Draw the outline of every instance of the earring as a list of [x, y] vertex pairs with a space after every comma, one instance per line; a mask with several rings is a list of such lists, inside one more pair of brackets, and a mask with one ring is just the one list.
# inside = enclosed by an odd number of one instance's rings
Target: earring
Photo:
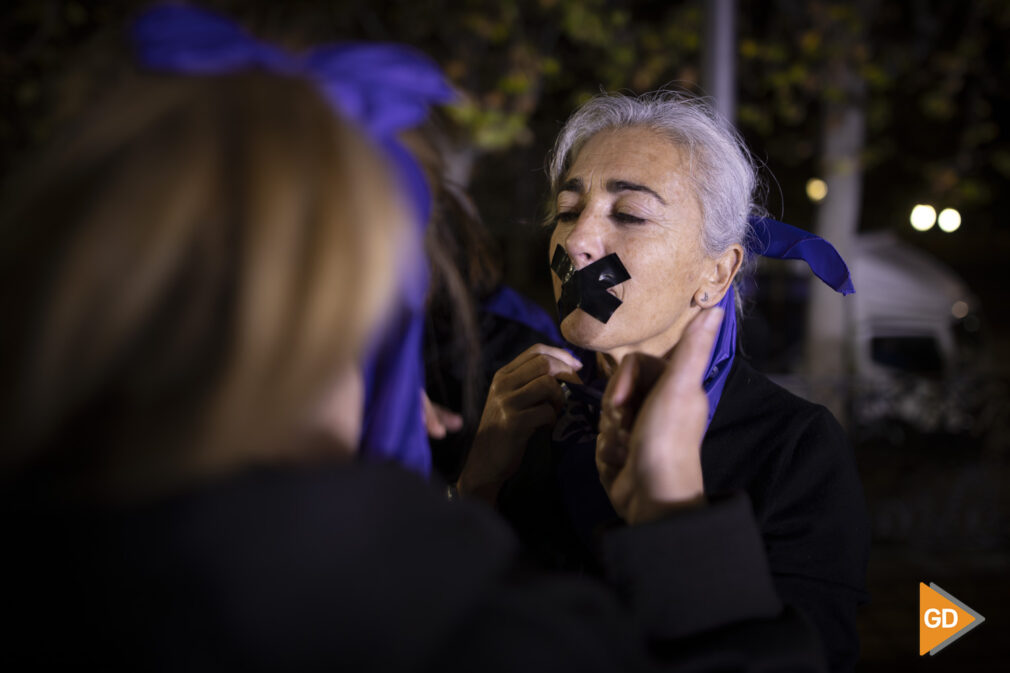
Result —
[[709, 298], [707, 292], [705, 292], [702, 297], [701, 300], [702, 303], [707, 303]]

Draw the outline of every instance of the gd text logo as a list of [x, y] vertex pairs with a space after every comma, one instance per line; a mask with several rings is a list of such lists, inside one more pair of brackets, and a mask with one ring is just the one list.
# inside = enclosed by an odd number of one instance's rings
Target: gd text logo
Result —
[[919, 641], [920, 657], [928, 652], [932, 656], [982, 623], [985, 618], [977, 612], [946, 592], [933, 582], [928, 586], [920, 582], [919, 589]]

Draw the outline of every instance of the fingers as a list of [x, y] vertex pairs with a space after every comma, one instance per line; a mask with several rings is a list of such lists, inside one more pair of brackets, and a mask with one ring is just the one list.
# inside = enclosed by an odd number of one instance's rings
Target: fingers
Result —
[[557, 414], [553, 406], [547, 403], [545, 403], [524, 410], [517, 415], [517, 420], [521, 426], [533, 430], [543, 426], [552, 425], [557, 419]]
[[562, 362], [568, 365], [572, 371], [576, 371], [582, 368], [582, 363], [573, 355], [564, 349], [546, 345], [547, 344], [535, 344], [521, 353], [509, 363], [500, 369], [499, 373], [506, 375], [511, 373], [517, 370], [529, 361], [539, 356], [546, 356]]
[[445, 428], [447, 432], [459, 432], [463, 426], [463, 418], [460, 414], [453, 412], [439, 404], [431, 403], [439, 420]]
[[421, 395], [423, 418], [428, 436], [434, 439], [443, 439], [448, 432], [458, 432], [463, 426], [463, 417], [431, 401], [422, 388]]
[[434, 406], [423, 389], [421, 390], [422, 412], [424, 422], [428, 436], [435, 439], [441, 439], [445, 437], [446, 433], [446, 429], [440, 422], [434, 409]]
[[609, 492], [614, 482], [620, 473], [620, 469], [602, 461], [597, 454], [596, 462], [596, 466], [600, 481], [605, 491]]
[[608, 383], [603, 398], [604, 407], [619, 407], [627, 401], [631, 393], [637, 367], [637, 359], [629, 356], [622, 359], [617, 370]]
[[564, 393], [556, 379], [550, 374], [545, 374], [534, 379], [515, 392], [511, 397], [511, 402], [514, 408], [523, 409], [536, 406], [545, 402], [551, 405], [556, 412], [560, 412], [564, 405], [565, 400]]
[[575, 384], [583, 383], [575, 372], [583, 366], [575, 357], [563, 349], [536, 343], [496, 373], [492, 383], [489, 399], [493, 397], [503, 400], [508, 397], [508, 406], [516, 410], [537, 405], [548, 401], [559, 412], [564, 403], [564, 395], [557, 382], [559, 380]]
[[612, 408], [603, 411], [600, 416], [598, 431], [598, 437], [604, 437], [610, 444], [627, 446], [633, 419], [633, 415], [623, 410], [619, 410]]
[[521, 389], [530, 382], [545, 376], [575, 384], [582, 383], [573, 367], [567, 362], [548, 355], [536, 354], [514, 370], [497, 378], [497, 386], [502, 392]]
[[670, 364], [659, 384], [665, 392], [674, 394], [693, 392], [701, 387], [715, 339], [725, 313], [718, 306], [703, 311], [689, 324], [673, 352]]
[[600, 419], [599, 433], [597, 437], [595, 457], [596, 466], [603, 486], [609, 492], [614, 481], [625, 466], [628, 459], [630, 436], [629, 430], [622, 426], [622, 421], [611, 409], [611, 413], [603, 412]]
[[596, 453], [597, 468], [604, 466], [619, 471], [625, 464], [628, 458], [627, 431], [620, 430], [613, 433], [599, 434], [597, 438]]
[[627, 520], [629, 503], [634, 493], [634, 482], [630, 473], [624, 464], [617, 465], [604, 461], [602, 456], [609, 452], [601, 444], [602, 440], [598, 437], [596, 463], [601, 483], [607, 493], [609, 499], [618, 515]]
[[603, 398], [603, 415], [615, 415], [622, 426], [629, 427], [640, 406], [665, 369], [665, 363], [661, 359], [641, 353], [630, 353], [623, 358], [609, 384]]

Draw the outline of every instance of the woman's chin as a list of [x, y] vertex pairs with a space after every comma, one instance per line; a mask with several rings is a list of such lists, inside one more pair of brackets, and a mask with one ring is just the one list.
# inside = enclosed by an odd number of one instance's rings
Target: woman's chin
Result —
[[590, 316], [580, 309], [576, 309], [561, 322], [560, 327], [563, 336], [569, 343], [584, 349], [596, 351], [606, 350], [612, 346], [608, 325]]

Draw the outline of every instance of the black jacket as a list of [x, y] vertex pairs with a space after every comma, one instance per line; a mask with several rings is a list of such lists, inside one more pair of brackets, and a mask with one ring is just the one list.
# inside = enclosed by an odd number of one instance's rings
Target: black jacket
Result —
[[[869, 524], [853, 454], [844, 432], [827, 409], [795, 396], [758, 373], [738, 353], [701, 448], [706, 494], [747, 493], [752, 504], [777, 591], [783, 602], [797, 607], [815, 624], [826, 649], [831, 671], [851, 671], [860, 653], [855, 619], [857, 605], [866, 601], [865, 577], [869, 546]], [[594, 460], [595, 440], [599, 411], [593, 390], [573, 389], [563, 416], [552, 430], [534, 435], [518, 473], [503, 487], [498, 506], [541, 565], [600, 574], [595, 538], [599, 531], [620, 524], [600, 483]], [[605, 382], [594, 380], [596, 400]]]
[[482, 506], [446, 502], [427, 482], [394, 467], [351, 467], [254, 470], [143, 505], [111, 507], [7, 502], [2, 509], [7, 541], [3, 577], [7, 631], [0, 664], [5, 671], [61, 665], [136, 670], [554, 671], [713, 670], [820, 670], [817, 642], [801, 617], [780, 605], [746, 497], [731, 498], [648, 525], [614, 531], [603, 540], [603, 563], [613, 590], [588, 579], [551, 577], [517, 566], [517, 545], [508, 527]]

